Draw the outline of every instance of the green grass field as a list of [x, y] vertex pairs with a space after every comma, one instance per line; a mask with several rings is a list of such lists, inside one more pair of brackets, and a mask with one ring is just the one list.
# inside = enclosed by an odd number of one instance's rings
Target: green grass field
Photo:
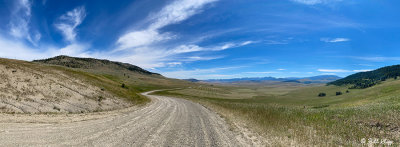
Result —
[[[346, 94], [347, 86], [307, 86], [309, 87], [299, 86], [296, 88], [276, 85], [272, 88], [268, 86], [243, 87], [237, 86], [208, 86], [204, 85], [176, 90], [169, 90], [156, 92], [155, 94], [164, 95], [168, 95], [185, 98], [198, 102], [214, 110], [231, 121], [243, 121], [252, 130], [261, 134], [266, 137], [271, 145], [285, 146], [291, 143], [308, 146], [360, 146], [363, 138], [368, 141], [369, 138], [381, 140], [386, 139], [398, 144], [400, 140], [400, 80], [389, 80], [381, 84], [365, 89], [351, 89]], [[326, 93], [326, 97], [317, 97], [320, 92]], [[339, 91], [344, 94], [336, 96], [337, 91]]]

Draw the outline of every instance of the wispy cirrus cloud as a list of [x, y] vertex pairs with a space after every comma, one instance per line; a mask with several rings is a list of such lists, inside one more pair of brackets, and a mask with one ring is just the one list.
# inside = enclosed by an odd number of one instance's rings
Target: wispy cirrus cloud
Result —
[[12, 16], [10, 22], [10, 34], [15, 37], [21, 38], [26, 36], [29, 32], [29, 25], [31, 14], [31, 2], [27, 0], [16, 0], [18, 1], [14, 1], [17, 3], [14, 9], [13, 8]]
[[320, 40], [324, 42], [333, 43], [342, 42], [346, 42], [351, 40], [348, 38], [321, 38]]
[[[179, 38], [179, 34], [172, 32], [162, 32], [161, 29], [166, 26], [179, 23], [204, 11], [207, 5], [212, 4], [218, 0], [175, 0], [165, 6], [159, 11], [147, 17], [148, 27], [141, 27], [143, 29], [131, 30], [116, 38], [115, 47], [110, 50], [89, 51], [90, 45], [79, 41], [79, 27], [85, 20], [87, 13], [85, 7], [79, 6], [59, 16], [53, 24], [55, 29], [60, 32], [67, 44], [63, 46], [43, 46], [31, 47], [25, 44], [21, 41], [12, 41], [12, 40], [0, 35], [0, 47], [4, 47], [0, 51], [3, 51], [0, 56], [4, 57], [28, 60], [43, 58], [59, 55], [65, 55], [81, 57], [87, 57], [104, 58], [112, 60], [130, 63], [149, 69], [161, 67], [169, 67], [180, 66], [185, 63], [218, 59], [226, 57], [223, 55], [216, 55], [210, 52], [215, 52], [244, 46], [256, 43], [258, 41], [246, 40], [219, 42], [213, 44], [199, 45], [204, 40], [198, 41], [191, 41], [184, 38], [178, 43], [169, 41]], [[29, 22], [30, 22], [32, 1], [26, 0], [19, 0], [20, 4], [18, 8], [18, 16], [21, 16], [21, 22], [15, 20], [10, 23], [10, 34], [15, 37], [20, 37], [27, 36], [31, 38], [25, 38], [33, 43], [40, 40], [40, 34], [31, 33]], [[211, 34], [205, 34], [208, 36], [202, 38], [208, 38]], [[12, 51], [6, 51], [11, 48], [15, 49]], [[220, 73], [213, 72], [215, 76]], [[33, 35], [24, 35], [26, 34], [35, 34]], [[217, 70], [222, 72], [222, 69]]]
[[134, 48], [152, 45], [155, 43], [163, 41], [166, 41], [171, 39], [175, 36], [169, 33], [159, 33], [158, 31], [148, 29], [150, 30], [143, 30], [130, 32], [120, 37], [117, 42], [118, 46], [117, 51], [132, 48]]
[[19, 39], [25, 39], [29, 41], [32, 45], [37, 46], [38, 41], [41, 39], [41, 34], [37, 31], [31, 31], [30, 29], [31, 9], [32, 5], [32, 1], [28, 0], [18, 0], [14, 1], [16, 3], [15, 6], [12, 11], [11, 15], [11, 19], [9, 23], [10, 29], [9, 31], [10, 35]]
[[222, 58], [224, 57], [222, 56], [208, 56], [204, 57], [198, 56], [188, 56], [190, 57], [185, 57], [179, 60], [184, 61], [197, 61], [212, 60]]
[[177, 46], [177, 47], [171, 50], [170, 51], [174, 53], [185, 53], [203, 51], [217, 51], [226, 50], [226, 49], [239, 47], [247, 45], [254, 43], [256, 42], [254, 41], [245, 41], [243, 42], [232, 42], [224, 43], [220, 45], [211, 46], [205, 47], [201, 47], [197, 45], [194, 44], [184, 45]]
[[[166, 5], [159, 11], [148, 16], [145, 20], [147, 21], [148, 25], [140, 29], [131, 30], [119, 36], [116, 42], [116, 47], [110, 52], [117, 58], [122, 59], [118, 56], [123, 56], [124, 61], [131, 63], [134, 63], [145, 68], [155, 68], [169, 66], [171, 62], [178, 62], [181, 64], [188, 62], [211, 60], [222, 58], [224, 56], [216, 56], [201, 54], [190, 54], [197, 52], [214, 52], [243, 46], [255, 43], [257, 41], [246, 40], [248, 41], [235, 41], [219, 43], [212, 45], [201, 46], [197, 44], [198, 40], [194, 42], [185, 40], [184, 43], [170, 45], [169, 43], [175, 39], [179, 38], [179, 34], [171, 32], [164, 32], [160, 31], [163, 27], [174, 24], [177, 24], [203, 11], [207, 5], [215, 2], [218, 0], [198, 0], [194, 1], [190, 0], [176, 0]], [[141, 58], [147, 56], [151, 56], [151, 58]]]
[[350, 58], [358, 59], [363, 60], [375, 62], [379, 62], [392, 61], [400, 61], [400, 57], [393, 57], [377, 56], [368, 56], [364, 57], [358, 56], [350, 56]]
[[86, 16], [86, 12], [84, 7], [82, 6], [80, 6], [70, 11], [66, 12], [67, 13], [59, 17], [59, 22], [55, 24], [55, 26], [63, 35], [66, 41], [74, 42], [76, 38], [77, 34], [76, 29], [83, 21]]
[[217, 0], [199, 0], [195, 1], [187, 0], [176, 0], [165, 6], [159, 11], [149, 16], [146, 20], [149, 24], [148, 27], [144, 27], [144, 29], [135, 30], [131, 30], [120, 36], [116, 42], [116, 47], [112, 52], [115, 58], [122, 59], [126, 62], [134, 63], [145, 68], [154, 68], [168, 66], [172, 62], [186, 62], [204, 60], [211, 60], [215, 58], [211, 57], [201, 57], [195, 56], [177, 57], [177, 55], [187, 53], [206, 50], [204, 48], [194, 44], [184, 45], [179, 45], [167, 48], [164, 46], [159, 46], [160, 43], [164, 43], [177, 37], [177, 34], [169, 32], [160, 32], [160, 29], [168, 25], [175, 24], [180, 22], [196, 14], [201, 12], [205, 5], [215, 2]]
[[145, 29], [141, 30], [136, 30], [130, 31], [119, 37], [117, 41], [117, 46], [118, 44], [117, 50], [121, 50], [138, 47], [151, 45], [158, 42], [165, 41], [171, 39], [175, 37], [175, 35], [171, 33], [163, 33], [158, 30], [168, 25], [169, 25], [178, 23], [200, 12], [205, 5], [217, 1], [215, 0], [199, 0], [195, 1], [187, 0], [177, 0], [166, 6], [162, 10], [147, 18], [150, 23], [149, 27]]
[[[21, 59], [26, 60], [30, 60], [43, 58], [47, 58], [52, 56], [61, 55], [66, 55], [82, 57], [96, 56], [96, 55], [87, 51], [88, 45], [80, 43], [74, 42], [67, 45], [63, 47], [47, 46], [40, 46], [37, 44], [41, 37], [40, 33], [31, 30], [30, 25], [31, 9], [33, 1], [27, 0], [18, 0], [16, 6], [11, 14], [10, 27], [10, 34], [15, 37], [20, 39], [16, 40], [11, 39], [4, 36], [0, 34], [0, 57]], [[83, 19], [83, 8], [78, 8], [68, 12], [64, 15], [60, 17], [60, 19], [67, 22], [61, 24], [67, 28], [71, 28], [70, 31], [65, 31], [66, 36], [70, 36], [67, 38], [73, 38], [71, 41], [75, 38], [75, 27], [80, 24]], [[20, 40], [25, 39], [29, 41], [33, 46], [33, 47], [24, 43], [24, 40]], [[73, 23], [70, 26], [69, 23]]]

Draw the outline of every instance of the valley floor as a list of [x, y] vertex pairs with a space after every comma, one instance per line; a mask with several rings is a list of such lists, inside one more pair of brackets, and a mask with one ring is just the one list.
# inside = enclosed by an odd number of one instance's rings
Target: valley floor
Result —
[[[257, 135], [262, 136], [264, 143], [268, 146], [368, 146], [380, 145], [383, 146], [391, 145], [398, 146], [400, 142], [400, 80], [391, 79], [378, 85], [364, 89], [349, 89], [345, 86], [329, 86], [319, 85], [299, 86], [288, 89], [288, 86], [276, 85], [257, 85], [253, 86], [219, 85], [201, 85], [178, 89], [159, 91], [153, 94], [168, 96], [178, 97], [197, 102], [223, 116], [231, 126], [242, 126], [242, 129], [247, 129]], [[317, 95], [323, 91], [327, 96], [321, 97]], [[342, 95], [335, 95], [336, 92], [342, 92]]]

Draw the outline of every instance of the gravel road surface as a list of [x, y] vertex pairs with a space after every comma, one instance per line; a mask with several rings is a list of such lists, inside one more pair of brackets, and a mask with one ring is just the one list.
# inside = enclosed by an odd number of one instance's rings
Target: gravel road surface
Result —
[[200, 105], [187, 100], [169, 97], [149, 95], [148, 93], [142, 93], [152, 99], [152, 102], [146, 106], [130, 111], [118, 113], [107, 117], [75, 122], [57, 123], [17, 123], [13, 122], [9, 123], [5, 122], [0, 123], [0, 146], [254, 146], [248, 139], [244, 139], [240, 133], [236, 133], [230, 130], [227, 124], [220, 116]]

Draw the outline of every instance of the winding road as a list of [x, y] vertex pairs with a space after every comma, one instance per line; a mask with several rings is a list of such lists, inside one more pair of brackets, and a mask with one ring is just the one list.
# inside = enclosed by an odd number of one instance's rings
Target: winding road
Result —
[[148, 95], [149, 92], [142, 93], [150, 98], [152, 102], [146, 106], [136, 109], [107, 117], [83, 121], [64, 123], [0, 123], [0, 146], [252, 146], [251, 142], [247, 141], [238, 133], [231, 131], [225, 121], [217, 114], [196, 103], [187, 100], [163, 96]]

